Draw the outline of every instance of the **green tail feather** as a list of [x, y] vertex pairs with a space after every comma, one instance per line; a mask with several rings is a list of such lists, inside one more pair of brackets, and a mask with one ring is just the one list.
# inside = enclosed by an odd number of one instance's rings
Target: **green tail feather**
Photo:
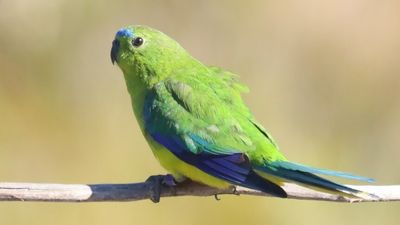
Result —
[[346, 173], [321, 169], [314, 168], [303, 165], [298, 164], [285, 161], [279, 161], [270, 163], [265, 166], [255, 168], [265, 173], [291, 181], [297, 182], [298, 183], [333, 191], [339, 191], [344, 193], [351, 194], [356, 196], [363, 192], [337, 183], [336, 183], [324, 178], [320, 177], [314, 174], [319, 174], [328, 175], [350, 179], [360, 180], [361, 181], [372, 182], [374, 179], [354, 175]]
[[284, 169], [298, 171], [324, 175], [339, 177], [347, 179], [350, 179], [357, 180], [365, 182], [370, 182], [368, 183], [374, 182], [374, 179], [351, 174], [349, 173], [342, 172], [330, 170], [316, 168], [300, 164], [287, 161], [277, 161], [269, 164], [269, 166], [277, 168], [282, 168]]

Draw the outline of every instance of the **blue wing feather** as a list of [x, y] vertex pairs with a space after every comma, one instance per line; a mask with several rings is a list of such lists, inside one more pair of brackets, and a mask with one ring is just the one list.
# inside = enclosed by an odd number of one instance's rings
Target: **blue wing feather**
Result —
[[151, 135], [154, 140], [163, 145], [176, 156], [182, 160], [190, 164], [195, 166], [200, 169], [215, 176], [228, 180], [231, 182], [240, 183], [244, 181], [246, 177], [250, 170], [249, 163], [242, 165], [237, 161], [239, 163], [232, 162], [232, 159], [241, 157], [242, 153], [231, 154], [229, 155], [219, 155], [211, 154], [203, 152], [198, 154], [194, 154], [186, 148], [184, 146], [180, 140], [166, 136], [152, 133]]
[[[177, 101], [173, 98], [168, 98], [168, 93], [158, 94], [156, 90], [149, 93], [144, 103], [143, 114], [145, 130], [154, 140], [165, 147], [178, 158], [183, 161], [198, 168], [208, 174], [226, 181], [232, 184], [246, 187], [262, 191], [280, 197], [287, 197], [286, 192], [279, 186], [263, 178], [254, 172], [250, 162], [245, 154], [237, 150], [226, 147], [222, 147], [189, 131], [180, 129], [178, 118], [170, 118], [179, 110], [183, 110], [177, 105], [173, 106]], [[209, 125], [203, 121], [201, 121], [197, 118], [199, 124]]]
[[280, 197], [287, 197], [286, 192], [279, 186], [263, 178], [254, 172], [249, 160], [243, 153], [223, 154], [217, 155], [204, 152], [197, 154], [195, 154], [184, 147], [184, 146], [178, 139], [154, 133], [149, 135], [151, 135], [154, 140], [163, 145], [177, 157], [187, 163], [192, 165], [209, 174], [216, 177], [227, 181], [233, 184], [242, 186], [262, 191]]

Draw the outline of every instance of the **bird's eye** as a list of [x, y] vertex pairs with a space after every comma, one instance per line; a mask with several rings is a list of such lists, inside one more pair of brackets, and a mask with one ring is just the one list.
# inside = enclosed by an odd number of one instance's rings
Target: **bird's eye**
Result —
[[137, 47], [141, 46], [144, 42], [143, 38], [139, 37], [134, 38], [132, 41], [132, 45], [136, 47]]

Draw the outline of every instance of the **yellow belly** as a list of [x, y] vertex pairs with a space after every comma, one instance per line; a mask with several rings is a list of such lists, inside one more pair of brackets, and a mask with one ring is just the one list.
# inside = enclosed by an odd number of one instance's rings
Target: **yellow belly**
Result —
[[223, 180], [210, 175], [191, 165], [186, 163], [178, 158], [172, 153], [162, 145], [157, 143], [150, 137], [145, 137], [147, 138], [153, 153], [160, 163], [166, 170], [172, 174], [177, 181], [181, 181], [186, 177], [197, 182], [205, 184], [214, 187], [222, 189], [228, 188], [233, 185]]

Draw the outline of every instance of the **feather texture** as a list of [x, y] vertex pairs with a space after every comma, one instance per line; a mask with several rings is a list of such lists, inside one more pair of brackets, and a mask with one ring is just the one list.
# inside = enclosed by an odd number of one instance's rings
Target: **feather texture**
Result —
[[[263, 191], [281, 197], [285, 197], [286, 193], [279, 185], [284, 181], [294, 182], [327, 190], [353, 194], [357, 195], [358, 191], [315, 175], [316, 174], [327, 175], [370, 182], [372, 179], [356, 176], [348, 173], [319, 169], [289, 162], [279, 150], [277, 145], [270, 134], [256, 120], [242, 99], [241, 93], [248, 91], [247, 87], [238, 82], [238, 76], [219, 67], [206, 66], [194, 58], [188, 53], [175, 41], [161, 32], [145, 26], [129, 26], [119, 31], [116, 36], [111, 53], [111, 58], [123, 71], [127, 86], [132, 98], [132, 105], [140, 126], [154, 153], [162, 165], [176, 177], [187, 177], [206, 184], [217, 187], [226, 187], [226, 185], [238, 185]], [[137, 38], [142, 38], [141, 44], [133, 44]], [[274, 176], [270, 179], [265, 175]]]

